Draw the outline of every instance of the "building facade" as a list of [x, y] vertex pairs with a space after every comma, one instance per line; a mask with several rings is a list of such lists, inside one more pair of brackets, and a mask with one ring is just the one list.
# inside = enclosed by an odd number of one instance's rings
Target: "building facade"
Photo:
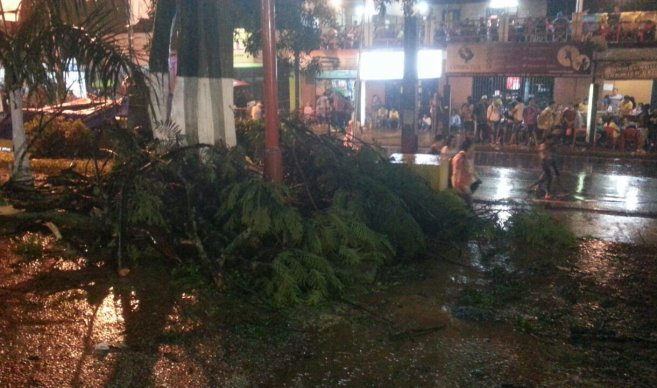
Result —
[[[605, 94], [617, 89], [624, 95], [632, 95], [637, 102], [657, 104], [657, 43], [655, 35], [657, 12], [609, 12], [589, 15], [581, 13], [547, 15], [549, 3], [545, 0], [520, 0], [517, 5], [500, 7], [498, 1], [473, 1], [418, 5], [415, 14], [419, 22], [420, 50], [439, 50], [440, 54], [421, 61], [421, 66], [439, 70], [420, 82], [420, 112], [428, 106], [428, 99], [436, 91], [442, 94], [450, 107], [459, 106], [470, 96], [474, 99], [493, 96], [508, 101], [519, 97], [525, 100], [534, 96], [543, 106], [552, 100], [565, 106], [590, 101], [592, 123], [597, 109], [603, 103]], [[339, 12], [340, 27], [327, 29], [321, 49], [310, 54], [319, 58], [324, 65], [321, 74], [304, 78], [300, 92], [301, 100], [310, 103], [327, 90], [337, 88], [351, 99], [360, 120], [366, 122], [372, 114], [369, 104], [374, 98], [390, 108], [396, 105], [400, 80], [389, 76], [378, 80], [367, 75], [361, 59], [376, 52], [394, 52], [402, 50], [404, 14], [394, 1], [384, 13], [377, 12], [370, 0], [344, 2]], [[399, 61], [387, 56], [378, 67], [387, 68], [399, 66]]]

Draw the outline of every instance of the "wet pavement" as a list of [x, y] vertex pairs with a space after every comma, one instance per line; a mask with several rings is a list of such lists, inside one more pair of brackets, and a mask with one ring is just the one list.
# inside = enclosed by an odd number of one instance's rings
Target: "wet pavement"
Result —
[[[535, 154], [478, 152], [477, 165], [484, 182], [476, 194], [477, 205], [498, 206], [502, 212], [513, 204], [544, 207], [579, 235], [598, 238], [580, 241], [572, 259], [549, 271], [535, 273], [526, 283], [514, 302], [481, 312], [458, 301], [463, 288], [499, 286], [501, 281], [488, 278], [493, 268], [473, 246], [457, 255], [444, 254], [444, 260], [428, 260], [415, 266], [403, 265], [381, 282], [372, 284], [367, 294], [309, 318], [281, 324], [271, 317], [263, 317], [263, 310], [200, 292], [185, 292], [172, 286], [171, 274], [163, 268], [135, 267], [129, 277], [118, 277], [111, 265], [87, 261], [81, 254], [57, 245], [52, 236], [22, 235], [23, 251], [15, 252], [16, 240], [0, 239], [0, 387], [98, 387], [157, 386], [214, 387], [318, 387], [413, 386], [417, 387], [502, 386], [653, 386], [657, 378], [657, 315], [653, 309], [657, 301], [657, 221], [654, 215], [657, 204], [657, 161], [580, 157], [562, 157], [562, 185], [573, 194], [563, 201], [539, 202], [524, 189], [541, 174]], [[516, 283], [502, 283], [507, 289]]]
[[542, 193], [530, 192], [526, 189], [540, 177], [541, 169], [537, 155], [532, 153], [509, 153], [477, 151], [476, 165], [483, 182], [474, 197], [476, 202], [496, 204], [502, 212], [506, 207], [505, 202], [545, 207], [569, 225], [579, 236], [600, 238], [604, 240], [631, 243], [657, 245], [657, 159], [610, 158], [583, 156], [559, 156], [558, 161], [561, 174], [561, 192], [568, 193], [550, 201], [542, 200]]

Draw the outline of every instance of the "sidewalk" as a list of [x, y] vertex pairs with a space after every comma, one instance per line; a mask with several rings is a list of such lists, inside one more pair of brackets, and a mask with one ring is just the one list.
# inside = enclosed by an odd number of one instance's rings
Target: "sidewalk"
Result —
[[[646, 159], [651, 160], [657, 159], [657, 152], [646, 152], [642, 150], [636, 152], [609, 150], [599, 147], [593, 148], [589, 145], [585, 144], [578, 144], [574, 147], [571, 145], [565, 145], [557, 146], [557, 152], [562, 155], [585, 156], [605, 157], [606, 158]], [[394, 153], [401, 152], [401, 130], [374, 129], [372, 130], [365, 130], [361, 133], [356, 133], [355, 137], [369, 144], [377, 144], [386, 150], [389, 154]], [[510, 145], [498, 146], [490, 144], [476, 144], [475, 149], [483, 151], [507, 153], [537, 153], [536, 147], [531, 147], [523, 145]], [[418, 153], [428, 153], [431, 145], [433, 142], [433, 137], [430, 131], [426, 131], [418, 133]]]

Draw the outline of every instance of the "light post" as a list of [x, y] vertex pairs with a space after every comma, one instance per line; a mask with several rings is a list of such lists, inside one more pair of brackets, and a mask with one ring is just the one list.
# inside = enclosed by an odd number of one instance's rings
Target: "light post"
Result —
[[264, 175], [265, 181], [276, 182], [283, 182], [282, 155], [279, 145], [279, 127], [277, 85], [276, 53], [275, 48], [276, 44], [275, 23], [274, 0], [261, 0], [261, 16], [263, 51], [264, 89], [266, 106], [265, 119], [265, 140]]
[[411, 7], [404, 6], [404, 69], [401, 93], [401, 147], [402, 153], [415, 153], [418, 145], [416, 130], [417, 119], [416, 115], [417, 95], [418, 82], [417, 65], [418, 41], [417, 19]]

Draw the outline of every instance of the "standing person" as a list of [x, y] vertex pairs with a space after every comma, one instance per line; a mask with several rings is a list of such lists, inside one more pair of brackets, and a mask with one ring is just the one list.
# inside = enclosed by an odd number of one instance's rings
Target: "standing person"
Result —
[[573, 133], [577, 124], [577, 112], [575, 107], [568, 106], [564, 108], [562, 115], [562, 120], [561, 143], [565, 144]]
[[554, 142], [552, 136], [548, 135], [544, 141], [539, 146], [539, 158], [541, 162], [542, 174], [538, 180], [528, 188], [532, 190], [538, 189], [543, 183], [546, 183], [545, 198], [547, 200], [553, 199], [553, 183], [555, 179], [558, 181], [560, 175], [554, 157]]
[[474, 143], [467, 139], [461, 144], [460, 150], [451, 160], [452, 173], [451, 178], [452, 187], [465, 202], [468, 207], [472, 208], [472, 187], [474, 183], [480, 181], [474, 169]]
[[442, 135], [446, 135], [445, 130], [446, 128], [440, 128], [442, 122], [441, 117], [443, 113], [442, 110], [442, 103], [443, 105], [442, 96], [437, 92], [435, 92], [432, 97], [430, 104], [430, 115], [432, 127], [431, 128], [432, 133], [434, 136], [439, 134], [439, 132], [443, 132]]
[[488, 100], [485, 94], [476, 105], [474, 109], [475, 127], [475, 142], [481, 143], [487, 138], [488, 134], [488, 122], [487, 118]]
[[516, 102], [510, 112], [513, 122], [512, 127], [512, 137], [510, 143], [518, 145], [519, 141], [519, 136], [520, 138], [524, 118], [524, 114], [525, 106], [521, 97], [517, 97]]
[[537, 106], [534, 98], [530, 98], [527, 107], [524, 109], [523, 116], [524, 123], [526, 127], [527, 133], [527, 146], [533, 146], [537, 144], [536, 137], [538, 118], [540, 111], [539, 107]]
[[252, 107], [251, 112], [251, 119], [254, 120], [258, 120], [258, 121], [263, 119], [263, 104], [260, 100]]
[[400, 120], [399, 112], [393, 107], [389, 110], [388, 117], [388, 122], [389, 128], [395, 130], [399, 129], [399, 118]]
[[347, 124], [348, 113], [349, 109], [349, 104], [346, 98], [339, 93], [334, 91], [331, 97], [332, 101], [333, 122], [340, 130], [344, 130]]
[[420, 129], [424, 131], [428, 131], [431, 130], [432, 126], [432, 123], [431, 116], [427, 114], [424, 114], [421, 119], [420, 122]]
[[496, 99], [488, 106], [486, 115], [489, 128], [490, 132], [491, 143], [500, 144], [500, 134], [502, 115], [501, 106], [502, 104], [500, 99]]
[[474, 107], [472, 103], [472, 97], [468, 95], [467, 101], [463, 103], [460, 109], [460, 115], [464, 131], [466, 136], [472, 136], [474, 133], [474, 118], [473, 113]]
[[322, 124], [328, 123], [328, 116], [330, 112], [330, 103], [328, 97], [322, 93], [317, 99], [315, 112], [319, 123]]
[[613, 90], [613, 94], [612, 95], [608, 97], [609, 101], [609, 106], [611, 109], [611, 113], [617, 114], [619, 110], [621, 102], [623, 101], [624, 96], [620, 93], [618, 88], [614, 88]]
[[381, 100], [378, 94], [373, 94], [371, 100], [369, 108], [369, 113], [370, 117], [369, 124], [370, 129], [374, 128], [378, 126], [377, 121], [377, 115], [379, 111], [379, 110], [383, 105]]
[[538, 137], [542, 142], [547, 136], [551, 134], [554, 127], [557, 122], [556, 119], [557, 114], [556, 109], [556, 105], [555, 101], [550, 101], [549, 105], [539, 114], [537, 121], [537, 126], [538, 130], [542, 131], [542, 134]]

